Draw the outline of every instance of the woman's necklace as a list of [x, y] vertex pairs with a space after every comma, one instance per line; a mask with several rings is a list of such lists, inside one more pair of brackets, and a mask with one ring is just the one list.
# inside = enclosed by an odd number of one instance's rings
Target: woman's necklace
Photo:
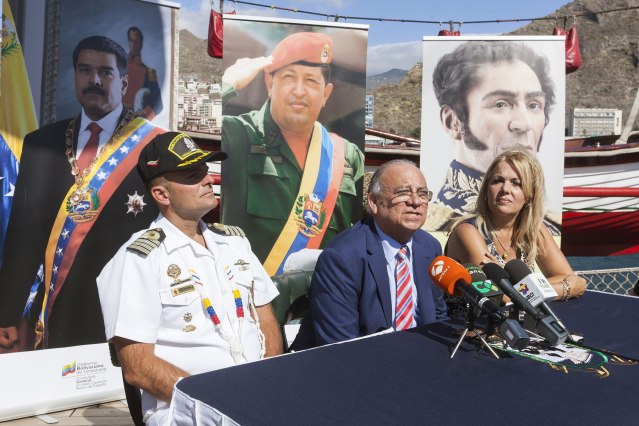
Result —
[[506, 260], [508, 256], [508, 251], [507, 249], [501, 241], [496, 231], [493, 230], [492, 233], [493, 235], [496, 239], [503, 250], [504, 254], [502, 256], [503, 259]]

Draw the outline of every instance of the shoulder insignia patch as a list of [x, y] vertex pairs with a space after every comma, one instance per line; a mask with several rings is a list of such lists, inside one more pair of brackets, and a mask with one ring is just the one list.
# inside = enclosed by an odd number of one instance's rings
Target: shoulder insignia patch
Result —
[[160, 246], [161, 242], [165, 239], [165, 234], [161, 228], [157, 228], [153, 229], [149, 229], [134, 241], [127, 246], [127, 250], [139, 253], [145, 257], [149, 255], [153, 250]]
[[218, 223], [208, 224], [209, 229], [213, 232], [217, 234], [229, 236], [233, 236], [246, 237], [244, 231], [240, 227], [236, 226], [225, 225]]

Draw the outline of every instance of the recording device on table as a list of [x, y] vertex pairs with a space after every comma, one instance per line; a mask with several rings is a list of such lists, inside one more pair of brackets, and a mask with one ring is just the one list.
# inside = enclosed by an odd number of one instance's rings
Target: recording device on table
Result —
[[[431, 264], [429, 269], [430, 275], [437, 286], [449, 295], [462, 296], [470, 303], [484, 313], [497, 325], [499, 333], [509, 346], [519, 349], [525, 348], [530, 342], [529, 336], [517, 321], [510, 319], [500, 310], [499, 306], [489, 299], [472, 284], [474, 280], [464, 266], [446, 256], [438, 256]], [[474, 316], [472, 313], [467, 319], [466, 327], [450, 356], [453, 357], [469, 331], [475, 331]], [[485, 286], [486, 276], [477, 268], [474, 272], [478, 286]], [[480, 333], [476, 333], [483, 346], [497, 358], [499, 357], [486, 341]]]

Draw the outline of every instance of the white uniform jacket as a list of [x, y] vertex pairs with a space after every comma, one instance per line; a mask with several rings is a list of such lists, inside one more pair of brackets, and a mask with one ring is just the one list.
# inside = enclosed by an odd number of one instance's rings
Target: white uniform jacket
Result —
[[[241, 340], [244, 352], [241, 363], [261, 359], [261, 348], [258, 338], [258, 328], [250, 313], [249, 295], [253, 294], [255, 306], [267, 305], [279, 292], [251, 250], [249, 242], [245, 237], [221, 235], [213, 232], [201, 221], [200, 225], [207, 247], [203, 247], [188, 237], [161, 215], [148, 229], [160, 228], [166, 236], [160, 244], [146, 255], [127, 248], [146, 231], [137, 232], [119, 250], [113, 259], [105, 266], [97, 280], [107, 339], [117, 336], [138, 342], [155, 344], [155, 355], [192, 374], [196, 374], [235, 365], [230, 352], [230, 345], [216, 329], [203, 303], [203, 298], [208, 298], [219, 318], [223, 332], [228, 337], [237, 335], [241, 327]], [[142, 397], [143, 413], [148, 414], [165, 404], [144, 391]], [[233, 295], [233, 288], [239, 289], [244, 313], [244, 320], [238, 319], [236, 304]]]

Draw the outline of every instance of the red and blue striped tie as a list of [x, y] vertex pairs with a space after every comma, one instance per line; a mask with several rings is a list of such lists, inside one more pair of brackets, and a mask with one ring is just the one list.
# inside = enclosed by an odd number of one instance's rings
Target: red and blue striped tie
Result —
[[400, 249], [396, 256], [396, 305], [395, 330], [404, 330], [413, 327], [414, 319], [413, 312], [414, 308], [412, 292], [410, 267], [407, 256], [408, 251], [408, 247], [404, 245]]

